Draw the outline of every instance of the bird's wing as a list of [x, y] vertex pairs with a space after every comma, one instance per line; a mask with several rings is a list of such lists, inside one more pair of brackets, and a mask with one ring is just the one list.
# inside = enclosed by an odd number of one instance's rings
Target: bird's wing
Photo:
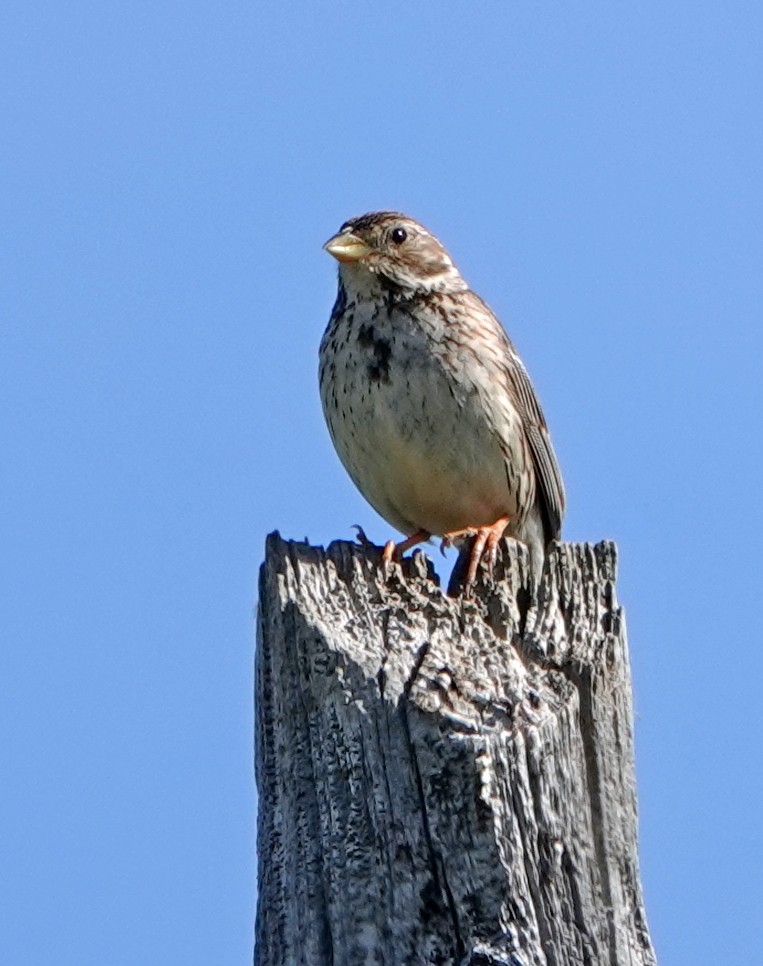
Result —
[[492, 311], [482, 299], [475, 295], [499, 333], [508, 357], [504, 368], [507, 381], [507, 386], [521, 418], [533, 457], [539, 489], [540, 504], [547, 527], [547, 539], [559, 539], [565, 506], [565, 494], [563, 481], [546, 422], [536, 393], [526, 369], [504, 329]]
[[509, 368], [508, 375], [511, 388], [519, 403], [519, 409], [532, 453], [540, 489], [541, 505], [548, 524], [547, 537], [552, 540], [560, 537], [562, 519], [565, 507], [565, 493], [560, 471], [543, 413], [536, 394], [524, 365], [514, 352], [514, 365]]

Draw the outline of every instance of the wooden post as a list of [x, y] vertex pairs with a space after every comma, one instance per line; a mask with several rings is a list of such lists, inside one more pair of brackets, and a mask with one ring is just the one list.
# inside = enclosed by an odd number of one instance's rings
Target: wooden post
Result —
[[256, 768], [259, 793], [259, 886], [256, 937], [256, 966], [320, 966], [457, 964], [517, 966], [639, 966], [656, 963], [648, 932], [639, 880], [630, 675], [623, 614], [615, 599], [616, 549], [612, 543], [558, 545], [551, 554], [539, 589], [530, 594], [525, 549], [512, 541], [503, 549], [494, 585], [480, 585], [471, 601], [442, 592], [428, 560], [420, 553], [383, 575], [378, 551], [336, 541], [326, 550], [269, 536], [261, 574], [256, 669]]

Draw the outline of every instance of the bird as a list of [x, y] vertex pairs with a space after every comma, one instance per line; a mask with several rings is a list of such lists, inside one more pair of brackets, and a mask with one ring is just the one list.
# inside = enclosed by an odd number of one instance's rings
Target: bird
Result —
[[526, 368], [500, 322], [484, 300], [471, 289], [440, 240], [415, 219], [397, 211], [375, 211], [347, 220], [323, 247], [338, 261], [338, 287], [333, 309], [319, 347], [319, 384], [323, 411], [335, 449], [348, 474], [369, 504], [406, 539], [387, 542], [381, 556], [386, 565], [433, 536], [441, 537], [441, 548], [472, 540], [464, 591], [472, 589], [482, 559], [492, 575], [500, 540], [506, 535], [528, 546], [532, 574], [540, 575], [549, 543], [560, 538], [566, 493], [546, 421]]

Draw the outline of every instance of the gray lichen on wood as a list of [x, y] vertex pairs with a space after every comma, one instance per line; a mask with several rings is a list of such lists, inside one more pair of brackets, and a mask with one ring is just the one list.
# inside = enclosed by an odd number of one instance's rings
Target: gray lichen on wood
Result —
[[506, 543], [492, 583], [479, 585], [473, 600], [443, 593], [427, 558], [418, 553], [384, 577], [375, 551], [338, 541], [325, 550], [270, 536], [261, 576], [256, 671], [256, 765], [259, 794], [259, 887], [256, 937], [258, 966], [386, 964], [637, 965], [655, 963], [645, 919], [638, 867], [630, 676], [623, 616], [615, 597], [615, 546], [610, 543], [555, 546], [536, 594], [529, 591], [526, 555], [520, 544]]

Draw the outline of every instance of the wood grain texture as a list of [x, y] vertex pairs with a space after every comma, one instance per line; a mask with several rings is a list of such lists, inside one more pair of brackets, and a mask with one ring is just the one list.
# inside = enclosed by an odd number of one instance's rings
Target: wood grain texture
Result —
[[384, 577], [376, 551], [339, 541], [325, 550], [270, 535], [261, 574], [256, 667], [256, 768], [259, 793], [258, 840], [259, 872], [256, 950], [257, 965], [464, 964], [637, 966], [655, 963], [644, 912], [638, 867], [630, 676], [624, 621], [615, 597], [615, 545], [556, 545], [536, 594], [529, 592], [526, 553], [516, 542], [505, 544], [493, 584], [480, 584], [472, 601], [445, 595], [427, 559], [420, 552]]

